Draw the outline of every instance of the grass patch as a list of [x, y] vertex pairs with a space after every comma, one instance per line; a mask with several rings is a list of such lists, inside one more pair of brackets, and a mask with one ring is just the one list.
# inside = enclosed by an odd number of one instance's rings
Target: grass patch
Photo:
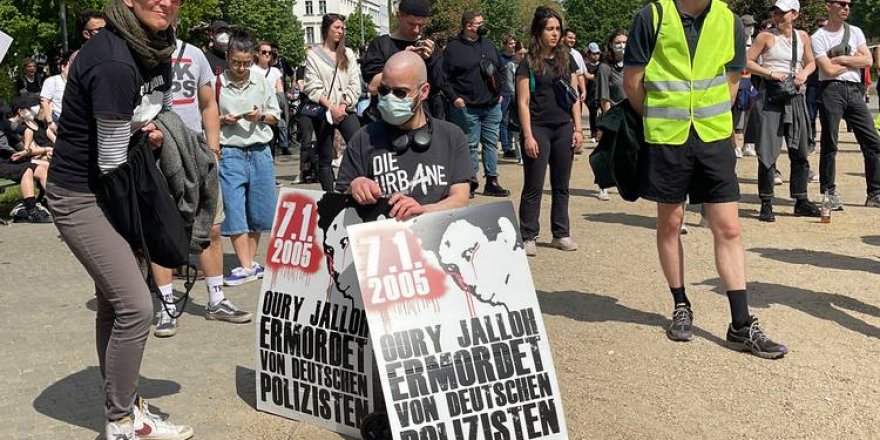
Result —
[[18, 201], [21, 200], [21, 194], [19, 186], [14, 186], [6, 189], [3, 193], [0, 193], [0, 216], [7, 218], [9, 217], [9, 213]]

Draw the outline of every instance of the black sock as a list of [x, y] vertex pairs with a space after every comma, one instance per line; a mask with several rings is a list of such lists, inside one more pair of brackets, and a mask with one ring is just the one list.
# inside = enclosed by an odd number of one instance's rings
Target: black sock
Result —
[[742, 328], [749, 324], [751, 318], [749, 313], [747, 291], [745, 290], [733, 290], [727, 292], [731, 314], [733, 327], [736, 329]]
[[26, 210], [31, 211], [35, 209], [36, 205], [36, 198], [34, 197], [28, 197], [23, 199], [23, 203], [26, 209]]
[[691, 305], [685, 293], [685, 287], [680, 287], [676, 288], [670, 287], [670, 291], [672, 294], [674, 301], [675, 306], [679, 304], [684, 304], [690, 307]]

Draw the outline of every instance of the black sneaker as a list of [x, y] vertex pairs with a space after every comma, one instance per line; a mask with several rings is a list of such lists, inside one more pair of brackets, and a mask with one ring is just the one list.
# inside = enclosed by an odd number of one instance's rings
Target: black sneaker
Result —
[[762, 222], [775, 222], [776, 220], [775, 216], [773, 212], [772, 203], [768, 201], [761, 201], [761, 207], [758, 219]]
[[674, 341], [682, 341], [680, 342], [690, 341], [693, 337], [692, 325], [693, 317], [693, 313], [689, 305], [683, 304], [677, 304], [673, 312], [672, 318], [672, 322], [668, 328], [666, 333], [668, 338]]
[[475, 193], [479, 186], [479, 183], [476, 181], [469, 181], [470, 189], [470, 194], [469, 196], [472, 200], [475, 196]]
[[12, 220], [16, 223], [21, 223], [44, 224], [53, 222], [51, 215], [41, 209], [35, 208], [34, 209], [23, 211], [21, 216], [14, 216]]
[[492, 178], [488, 178], [484, 187], [483, 195], [493, 197], [508, 197], [510, 194], [509, 190], [505, 189], [501, 187], [497, 180], [497, 176]]
[[809, 201], [810, 200], [800, 199], [802, 200], [797, 200], [794, 209], [794, 215], [798, 217], [820, 217], [821, 213], [820, 209], [816, 204]]
[[783, 357], [788, 351], [787, 347], [781, 344], [774, 342], [760, 329], [757, 317], [752, 316], [750, 320], [749, 324], [739, 329], [734, 329], [732, 324], [730, 324], [727, 331], [726, 340], [733, 349], [740, 351], [749, 351], [757, 356], [767, 359], [775, 359]]
[[516, 151], [512, 149], [510, 150], [505, 150], [503, 153], [503, 157], [506, 158], [517, 158]]

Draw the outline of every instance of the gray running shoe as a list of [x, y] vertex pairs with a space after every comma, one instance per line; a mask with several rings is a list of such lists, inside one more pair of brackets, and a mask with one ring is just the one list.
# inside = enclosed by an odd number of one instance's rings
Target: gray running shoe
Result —
[[866, 199], [865, 206], [868, 207], [872, 207], [876, 208], [880, 207], [880, 194], [876, 194], [872, 196], [871, 196]]
[[178, 320], [170, 316], [170, 314], [163, 309], [160, 313], [159, 318], [154, 331], [154, 336], [161, 338], [166, 338], [174, 336], [176, 334], [178, 327]]
[[251, 321], [252, 317], [251, 313], [239, 309], [226, 298], [216, 305], [210, 305], [206, 306], [205, 317], [208, 320], [215, 320], [233, 323], [247, 323]]
[[749, 324], [739, 329], [734, 329], [732, 324], [729, 325], [727, 332], [726, 339], [731, 348], [740, 351], [748, 351], [762, 358], [769, 359], [775, 359], [783, 357], [789, 352], [786, 346], [777, 343], [769, 339], [759, 326], [758, 319], [752, 315]]
[[674, 341], [684, 342], [689, 341], [693, 338], [692, 324], [693, 318], [693, 313], [689, 305], [683, 304], [677, 304], [673, 312], [672, 321], [666, 332], [668, 338]]
[[555, 238], [551, 241], [551, 245], [556, 248], [565, 251], [575, 251], [579, 248], [575, 241], [569, 237], [563, 237], [561, 238]]
[[830, 193], [830, 196], [829, 196], [833, 211], [843, 211], [844, 209], [843, 202], [842, 198], [837, 190], [835, 190]]

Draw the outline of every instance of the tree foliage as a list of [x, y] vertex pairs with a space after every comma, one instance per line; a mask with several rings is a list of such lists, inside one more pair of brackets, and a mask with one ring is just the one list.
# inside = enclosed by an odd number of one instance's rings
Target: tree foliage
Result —
[[346, 30], [345, 31], [346, 42], [348, 46], [352, 48], [357, 52], [365, 48], [368, 43], [378, 36], [378, 32], [370, 14], [361, 14], [360, 11], [355, 11], [346, 18], [345, 23]]
[[565, 0], [563, 4], [566, 11], [566, 19], [565, 26], [576, 29], [578, 37], [578, 48], [583, 49], [588, 42], [596, 42], [602, 46], [610, 33], [616, 28], [630, 29], [633, 18], [647, 2], [646, 0], [626, 0], [606, 1], [584, 0]]
[[298, 20], [292, 13], [293, 0], [221, 0], [220, 6], [224, 19], [232, 25], [240, 26], [249, 29], [253, 39], [272, 41], [278, 45], [280, 54], [286, 59], [293, 63], [299, 63], [304, 57], [303, 29]]

